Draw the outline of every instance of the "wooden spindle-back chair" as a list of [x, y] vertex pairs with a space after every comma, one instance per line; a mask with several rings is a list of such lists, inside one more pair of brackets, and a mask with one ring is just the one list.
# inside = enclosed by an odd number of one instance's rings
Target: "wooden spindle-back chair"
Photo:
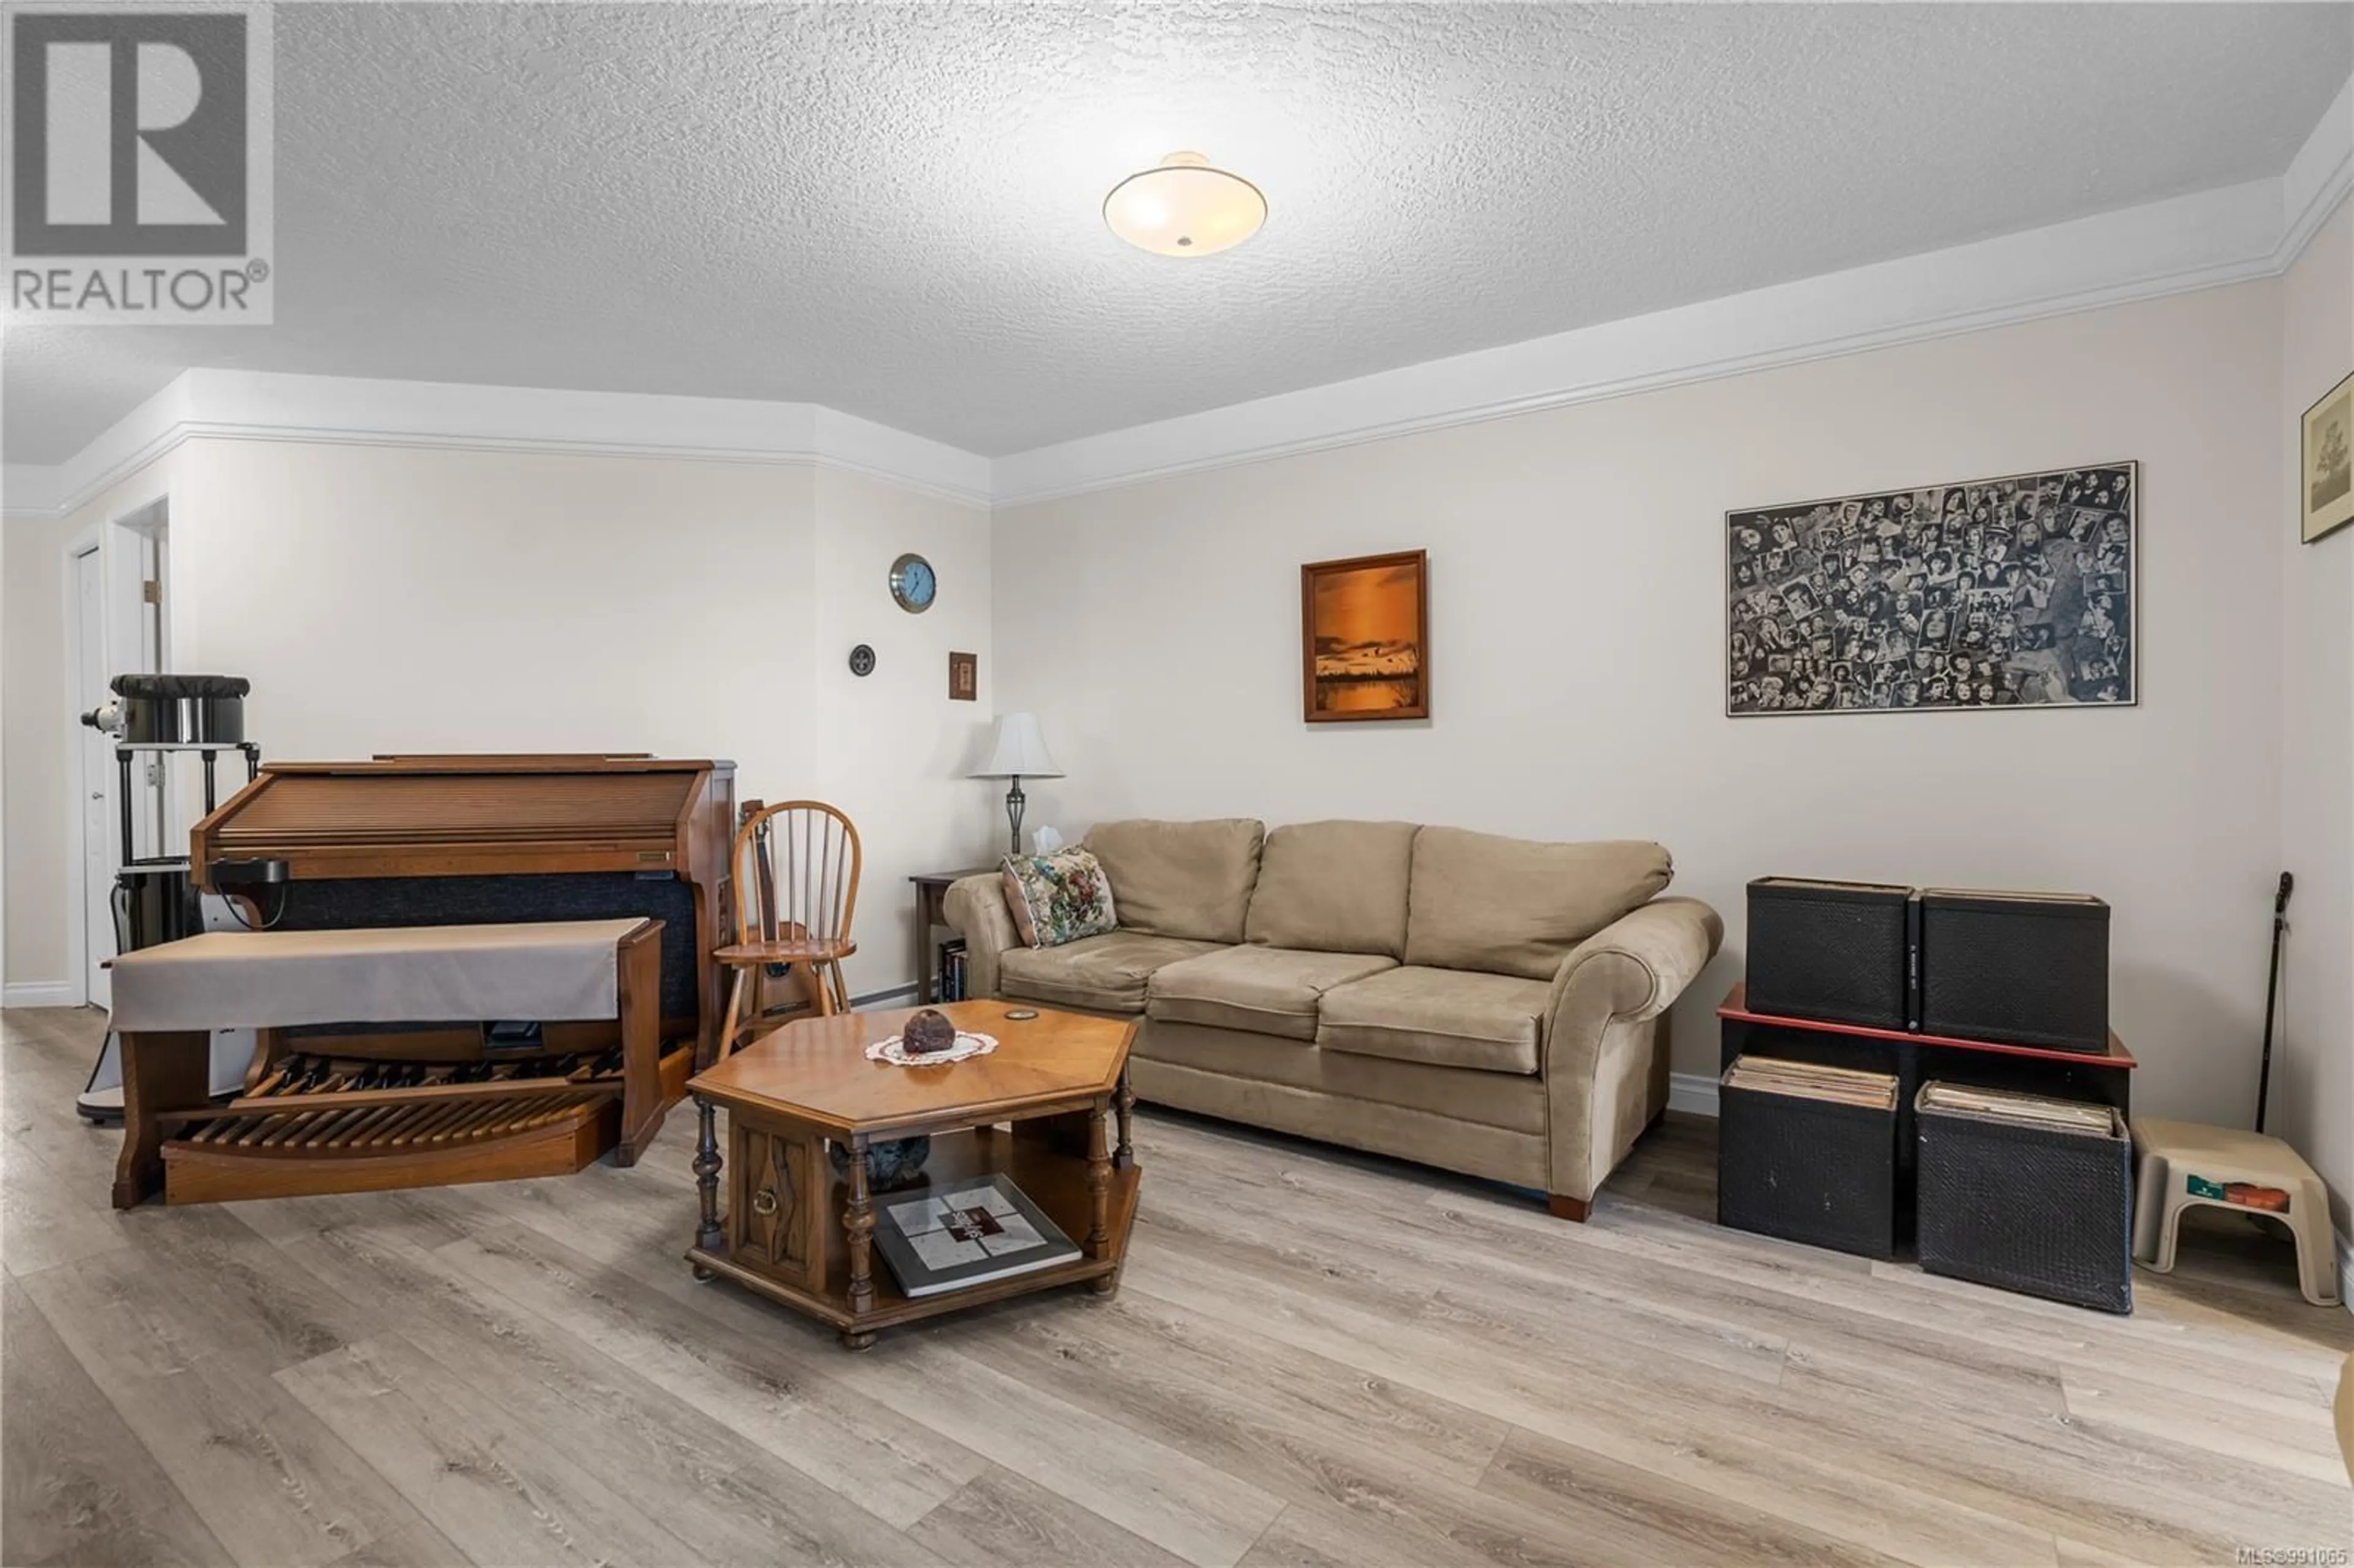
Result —
[[859, 835], [847, 815], [823, 801], [792, 800], [769, 806], [754, 800], [744, 804], [732, 853], [737, 939], [714, 955], [735, 973], [717, 1050], [722, 1059], [734, 1051], [739, 1028], [765, 1027], [800, 1012], [825, 1015], [850, 1010], [840, 962], [856, 951], [851, 934], [862, 861]]

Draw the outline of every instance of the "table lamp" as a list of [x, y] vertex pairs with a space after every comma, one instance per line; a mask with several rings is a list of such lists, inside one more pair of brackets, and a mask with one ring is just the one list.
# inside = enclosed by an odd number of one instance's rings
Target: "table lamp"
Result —
[[997, 718], [988, 759], [969, 776], [981, 779], [1004, 779], [1011, 781], [1005, 799], [1010, 830], [1010, 854], [1021, 854], [1021, 829], [1025, 801], [1021, 781], [1024, 779], [1055, 779], [1065, 777], [1047, 750], [1035, 715], [1025, 711], [1002, 715]]

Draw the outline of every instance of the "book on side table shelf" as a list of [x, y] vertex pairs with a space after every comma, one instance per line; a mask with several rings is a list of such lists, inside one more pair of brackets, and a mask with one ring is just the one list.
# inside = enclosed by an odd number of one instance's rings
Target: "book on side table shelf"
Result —
[[945, 1192], [933, 1192], [901, 1200], [881, 1199], [873, 1241], [906, 1296], [911, 1300], [1046, 1268], [1078, 1258], [1080, 1249], [1002, 1173], [973, 1181]]

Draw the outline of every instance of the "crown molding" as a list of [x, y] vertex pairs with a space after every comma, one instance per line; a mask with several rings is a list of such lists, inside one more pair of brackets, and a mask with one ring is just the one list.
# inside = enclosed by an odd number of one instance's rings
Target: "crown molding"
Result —
[[191, 416], [191, 389], [196, 372], [185, 372], [106, 429], [72, 458], [56, 466], [10, 464], [0, 471], [0, 497], [8, 517], [59, 517], [77, 509], [177, 444], [171, 431]]
[[1005, 507], [1701, 381], [2273, 276], [2285, 272], [2354, 185], [2354, 79], [2349, 79], [2283, 175], [1381, 373], [1000, 457], [994, 464], [993, 504]]
[[50, 470], [12, 465], [0, 479], [9, 516], [56, 516], [78, 508], [143, 466], [196, 438], [542, 452], [809, 465], [837, 469], [978, 508], [990, 504], [990, 462], [986, 458], [815, 404], [196, 369], [184, 373], [68, 461]]
[[2349, 79], [2282, 176], [2283, 230], [2275, 259], [2275, 271], [2285, 271], [2302, 252], [2311, 238], [2354, 187], [2354, 78]]
[[0, 512], [10, 517], [59, 517], [193, 436], [811, 464], [848, 471], [975, 507], [1005, 507], [1670, 387], [2280, 275], [2354, 188], [2354, 79], [2349, 79], [2283, 175], [1243, 403], [990, 459], [816, 404], [202, 370], [187, 371], [61, 466], [0, 469]]
[[1388, 371], [1011, 455], [996, 461], [995, 504], [1018, 505], [1230, 465], [1285, 457], [2098, 308], [2276, 274], [2283, 265], [2282, 181], [2270, 178]]

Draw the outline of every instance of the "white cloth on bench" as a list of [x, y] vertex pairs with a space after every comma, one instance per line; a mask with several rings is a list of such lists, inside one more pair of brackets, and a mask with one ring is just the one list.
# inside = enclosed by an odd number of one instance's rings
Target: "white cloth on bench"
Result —
[[606, 920], [291, 931], [215, 931], [125, 954], [113, 960], [111, 1028], [125, 1033], [317, 1024], [510, 1020], [546, 1022], [610, 1019], [618, 1016], [617, 945], [646, 921], [632, 917]]

